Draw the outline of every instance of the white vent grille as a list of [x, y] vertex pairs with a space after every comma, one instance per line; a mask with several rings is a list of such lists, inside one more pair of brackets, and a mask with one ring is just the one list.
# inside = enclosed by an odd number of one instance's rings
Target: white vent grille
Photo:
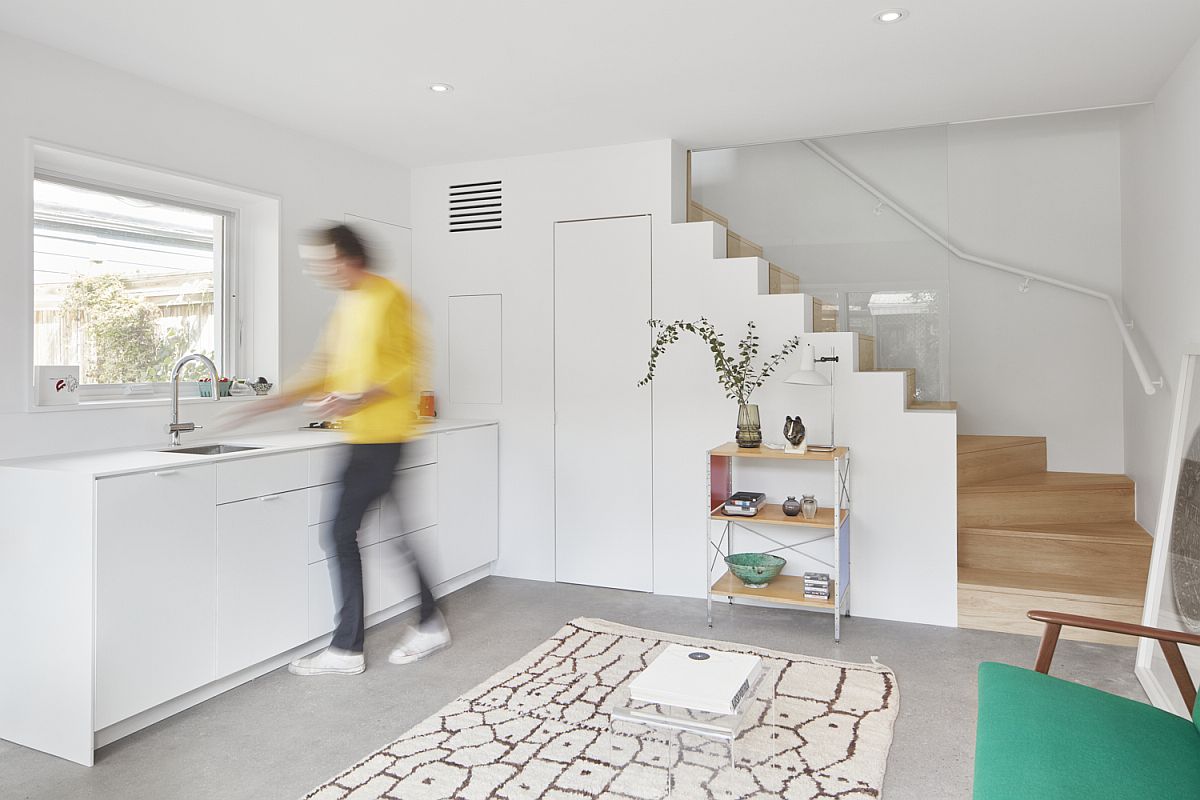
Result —
[[454, 185], [449, 186], [449, 229], [451, 233], [477, 231], [495, 230], [502, 228], [502, 182], [498, 180]]

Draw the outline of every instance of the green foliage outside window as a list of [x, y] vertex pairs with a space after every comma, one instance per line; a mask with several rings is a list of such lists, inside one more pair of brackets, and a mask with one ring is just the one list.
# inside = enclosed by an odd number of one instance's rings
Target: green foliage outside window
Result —
[[63, 312], [79, 321], [87, 344], [87, 362], [83, 366], [83, 382], [101, 384], [169, 381], [171, 367], [180, 356], [192, 350], [199, 324], [159, 330], [160, 309], [152, 303], [129, 295], [124, 280], [116, 273], [92, 276], [76, 275], [66, 291], [62, 308]]

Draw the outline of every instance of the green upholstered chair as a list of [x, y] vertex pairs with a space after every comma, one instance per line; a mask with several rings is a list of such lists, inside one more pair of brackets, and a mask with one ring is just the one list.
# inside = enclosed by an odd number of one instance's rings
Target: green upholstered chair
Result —
[[[1149, 800], [1200, 799], [1200, 707], [1196, 703], [1196, 692], [1179, 649], [1180, 644], [1200, 646], [1200, 636], [1173, 631], [1053, 612], [1030, 611], [1028, 617], [1047, 624], [1034, 670], [987, 662], [980, 665], [974, 800], [1105, 800], [1109, 798], [1145, 798]], [[1142, 703], [1047, 675], [1062, 625], [1153, 638], [1159, 642], [1188, 709], [1193, 712], [1190, 720]]]

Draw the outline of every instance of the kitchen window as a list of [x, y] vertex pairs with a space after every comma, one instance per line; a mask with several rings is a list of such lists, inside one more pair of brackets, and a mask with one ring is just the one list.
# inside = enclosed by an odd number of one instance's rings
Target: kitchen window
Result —
[[232, 267], [237, 216], [232, 211], [40, 173], [33, 181], [33, 315], [34, 363], [42, 365], [79, 365], [82, 401], [168, 393], [171, 367], [180, 356], [194, 351], [210, 356], [228, 376], [236, 366], [235, 284]]

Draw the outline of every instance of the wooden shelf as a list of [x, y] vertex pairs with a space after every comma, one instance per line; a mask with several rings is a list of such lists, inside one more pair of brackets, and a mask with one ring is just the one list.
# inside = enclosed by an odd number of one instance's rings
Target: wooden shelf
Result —
[[802, 461], [832, 462], [836, 458], [846, 458], [850, 449], [846, 447], [837, 447], [833, 452], [818, 452], [810, 451], [804, 454], [788, 453], [782, 450], [775, 450], [763, 447], [753, 448], [741, 448], [734, 442], [729, 442], [710, 450], [710, 456], [727, 457], [777, 459], [783, 460]]
[[[753, 524], [783, 525], [801, 527], [810, 527], [832, 529], [834, 520], [834, 510], [830, 508], [818, 508], [816, 516], [813, 520], [806, 519], [801, 515], [793, 517], [785, 515], [781, 504], [765, 504], [756, 516], [748, 516], [726, 515], [719, 509], [712, 512], [710, 516], [712, 520]], [[841, 512], [841, 522], [844, 523], [848, 516], [848, 509], [843, 508]]]
[[791, 605], [834, 610], [833, 598], [837, 590], [835, 582], [831, 579], [831, 597], [827, 599], [814, 599], [805, 597], [803, 577], [799, 576], [780, 575], [771, 581], [767, 586], [760, 589], [748, 588], [730, 572], [726, 571], [712, 586], [711, 590], [713, 595], [764, 600]]

